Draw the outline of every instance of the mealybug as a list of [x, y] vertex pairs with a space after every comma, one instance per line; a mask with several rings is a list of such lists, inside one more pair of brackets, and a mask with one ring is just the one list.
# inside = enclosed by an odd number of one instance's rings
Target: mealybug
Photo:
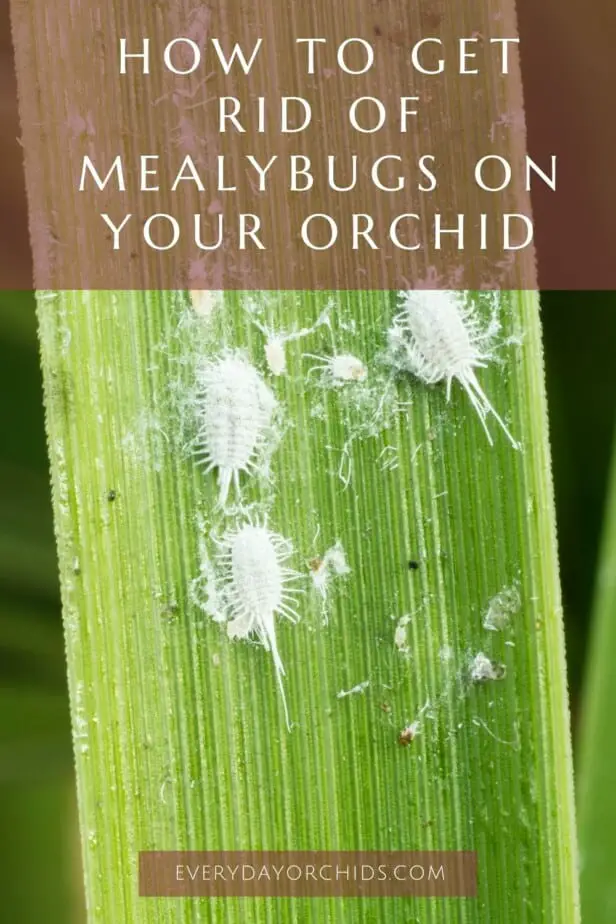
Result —
[[269, 370], [275, 376], [282, 376], [287, 372], [286, 349], [287, 343], [299, 340], [313, 333], [323, 324], [329, 324], [329, 313], [332, 307], [329, 302], [313, 326], [290, 332], [275, 331], [264, 324], [254, 316], [254, 306], [248, 309], [252, 322], [261, 332], [265, 337], [264, 353]]
[[266, 526], [248, 522], [234, 530], [227, 532], [219, 543], [219, 558], [224, 574], [221, 590], [224, 615], [228, 621], [227, 631], [230, 638], [246, 638], [254, 633], [267, 651], [271, 651], [283, 704], [287, 726], [290, 730], [290, 724], [282, 679], [285, 672], [278, 650], [275, 632], [275, 616], [284, 616], [295, 624], [299, 617], [295, 609], [297, 590], [288, 586], [299, 576], [285, 565], [292, 553], [291, 543], [278, 534], [270, 531]]
[[255, 318], [251, 316], [252, 323], [257, 327], [266, 338], [266, 342], [264, 346], [264, 352], [267, 364], [270, 371], [274, 376], [280, 376], [286, 373], [287, 369], [286, 354], [285, 345], [287, 341], [297, 339], [297, 335], [288, 335], [278, 332], [272, 331]]
[[264, 348], [265, 357], [269, 368], [273, 375], [278, 376], [283, 375], [286, 371], [286, 354], [284, 345], [285, 341], [283, 337], [278, 335], [273, 335], [267, 341]]
[[492, 440], [485, 420], [490, 413], [494, 416], [514, 448], [519, 449], [519, 445], [489, 401], [476, 376], [476, 368], [485, 368], [493, 357], [489, 350], [490, 342], [494, 335], [494, 324], [483, 326], [474, 307], [464, 304], [458, 293], [451, 291], [419, 291], [399, 292], [400, 310], [389, 333], [390, 360], [393, 365], [410, 372], [429, 385], [445, 380], [449, 401], [452, 383], [455, 378], [465, 390], [473, 407], [477, 413], [490, 444]]
[[240, 355], [230, 353], [217, 360], [206, 363], [201, 367], [199, 374], [200, 399], [198, 409], [200, 420], [197, 455], [207, 464], [207, 472], [217, 468], [219, 485], [219, 504], [225, 505], [232, 480], [239, 494], [239, 475], [241, 471], [250, 472], [254, 465], [255, 454], [264, 442], [276, 405], [274, 395], [265, 383], [257, 369]]
[[308, 375], [315, 371], [321, 372], [328, 383], [336, 386], [340, 386], [346, 383], [355, 381], [360, 382], [365, 380], [367, 376], [367, 369], [363, 362], [352, 354], [347, 353], [337, 354], [327, 357], [308, 353], [303, 356], [318, 360], [318, 365], [313, 366], [309, 371]]
[[193, 309], [197, 315], [204, 319], [209, 319], [215, 310], [222, 305], [222, 293], [216, 290], [212, 291], [204, 290], [190, 290], [190, 297]]

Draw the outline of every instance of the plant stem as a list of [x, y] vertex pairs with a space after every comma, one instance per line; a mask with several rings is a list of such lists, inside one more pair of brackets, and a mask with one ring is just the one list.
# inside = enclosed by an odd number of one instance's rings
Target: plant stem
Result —
[[[243, 478], [241, 498], [295, 545], [294, 567], [303, 574], [299, 625], [276, 623], [290, 713], [298, 727], [287, 733], [271, 658], [260, 646], [232, 640], [199, 607], [206, 599], [198, 579], [204, 548], [233, 521], [218, 509], [215, 473], [203, 474], [188, 450], [198, 359], [231, 347], [244, 349], [267, 376], [262, 335], [249, 320], [249, 296], [229, 294], [210, 323], [198, 319], [184, 294], [74, 293], [41, 302], [39, 309], [86, 876], [90, 920], [169, 921], [168, 900], [138, 900], [135, 876], [139, 849], [473, 849], [479, 853], [478, 901], [441, 900], [416, 904], [421, 921], [577, 921], [570, 745], [537, 296], [528, 293], [502, 296], [506, 369], [482, 370], [482, 384], [524, 447], [517, 453], [499, 431], [491, 448], [461, 388], [455, 388], [449, 405], [442, 387], [426, 388], [409, 376], [393, 385], [378, 360], [394, 302], [384, 293], [338, 293], [332, 325], [336, 344], [362, 358], [370, 372], [366, 383], [328, 389], [317, 373], [306, 380], [304, 352], [326, 355], [331, 341], [327, 327], [287, 346], [288, 376], [267, 379], [285, 413], [280, 442], [272, 456], [270, 480]], [[264, 295], [265, 317], [281, 331], [314, 325], [328, 299], [326, 293]], [[355, 901], [263, 901], [251, 905], [252, 920], [344, 920]], [[340, 541], [352, 573], [332, 579], [325, 604], [312, 586], [310, 562]], [[231, 900], [174, 904], [173, 920], [245, 920], [246, 904]], [[500, 632], [483, 628], [489, 602], [502, 591], [520, 595]], [[362, 903], [371, 920], [407, 919], [412, 902]], [[472, 683], [470, 666], [479, 652], [507, 670], [503, 679]], [[350, 485], [342, 483], [338, 465], [345, 445], [352, 465]], [[415, 721], [417, 734], [409, 748], [398, 744], [399, 732]], [[400, 645], [400, 618], [408, 615], [406, 644]], [[339, 699], [337, 694], [368, 682], [363, 691]], [[484, 312], [486, 295], [474, 299]]]

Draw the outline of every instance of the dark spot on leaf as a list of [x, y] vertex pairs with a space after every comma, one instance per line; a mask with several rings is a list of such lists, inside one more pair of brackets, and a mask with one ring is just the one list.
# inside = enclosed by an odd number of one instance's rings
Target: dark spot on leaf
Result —
[[411, 744], [415, 737], [415, 729], [411, 726], [407, 726], [400, 732], [398, 738], [398, 742], [400, 745], [405, 747]]

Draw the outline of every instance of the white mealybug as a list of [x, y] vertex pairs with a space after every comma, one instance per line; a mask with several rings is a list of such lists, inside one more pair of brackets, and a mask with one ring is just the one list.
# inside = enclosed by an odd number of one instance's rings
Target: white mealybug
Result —
[[227, 633], [231, 639], [244, 639], [254, 633], [267, 651], [271, 651], [288, 729], [290, 724], [282, 679], [286, 673], [278, 650], [275, 631], [275, 616], [284, 616], [295, 624], [299, 618], [295, 609], [298, 590], [288, 587], [299, 575], [285, 564], [293, 552], [290, 542], [262, 525], [247, 522], [235, 530], [227, 532], [219, 543], [219, 558], [224, 574], [221, 590], [221, 602], [227, 622]]
[[287, 367], [286, 363], [285, 340], [282, 336], [276, 335], [272, 335], [267, 341], [264, 347], [264, 351], [268, 367], [274, 376], [278, 376], [283, 375], [286, 371]]
[[365, 380], [367, 376], [367, 370], [365, 365], [360, 359], [349, 353], [335, 354], [328, 357], [307, 353], [303, 356], [318, 360], [318, 365], [313, 366], [307, 374], [316, 371], [320, 372], [330, 384], [337, 386], [353, 381], [360, 382]]
[[493, 356], [490, 350], [490, 343], [498, 327], [494, 319], [487, 325], [482, 324], [473, 306], [465, 305], [458, 293], [451, 291], [424, 291], [399, 292], [400, 311], [388, 333], [389, 358], [393, 366], [411, 372], [427, 385], [445, 380], [449, 401], [454, 378], [463, 386], [478, 416], [491, 446], [492, 440], [486, 421], [488, 414], [493, 415], [515, 449], [521, 448], [488, 399], [477, 378], [475, 369], [486, 367]]
[[286, 373], [287, 369], [286, 352], [286, 344], [301, 339], [315, 332], [321, 325], [329, 323], [329, 313], [332, 306], [329, 302], [313, 326], [289, 332], [284, 332], [271, 329], [260, 321], [254, 316], [255, 308], [250, 306], [248, 310], [252, 321], [265, 337], [264, 353], [269, 370], [275, 376], [280, 376]]
[[197, 454], [207, 465], [207, 472], [217, 468], [219, 485], [219, 504], [225, 505], [232, 480], [239, 494], [239, 472], [251, 472], [256, 452], [264, 442], [276, 405], [276, 400], [257, 369], [239, 354], [229, 353], [216, 360], [205, 362], [199, 370], [200, 398], [198, 408], [200, 423]]
[[218, 291], [198, 290], [190, 290], [189, 294], [192, 307], [195, 313], [203, 319], [209, 320], [215, 311], [222, 306], [222, 292]]

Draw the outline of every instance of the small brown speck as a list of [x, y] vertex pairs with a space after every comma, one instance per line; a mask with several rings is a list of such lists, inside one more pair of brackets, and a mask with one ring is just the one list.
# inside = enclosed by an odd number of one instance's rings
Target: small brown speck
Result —
[[413, 726], [409, 725], [403, 729], [400, 733], [398, 737], [398, 742], [400, 745], [405, 747], [411, 744], [415, 737], [416, 736], [416, 732]]

